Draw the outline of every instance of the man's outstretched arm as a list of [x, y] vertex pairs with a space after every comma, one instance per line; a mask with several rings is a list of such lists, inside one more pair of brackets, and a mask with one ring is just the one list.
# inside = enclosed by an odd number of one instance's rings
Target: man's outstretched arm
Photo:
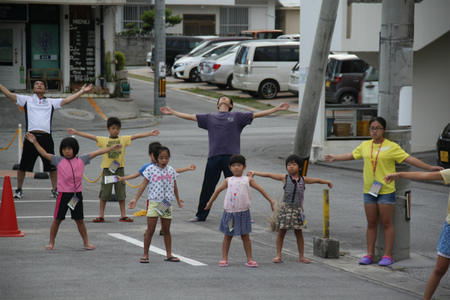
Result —
[[253, 115], [253, 119], [260, 117], [263, 117], [271, 114], [275, 112], [289, 109], [290, 105], [288, 102], [285, 102], [271, 109], [266, 110], [254, 113]]
[[194, 114], [192, 115], [185, 113], [180, 112], [173, 110], [167, 106], [165, 107], [161, 107], [160, 110], [163, 114], [172, 115], [176, 116], [176, 117], [184, 119], [193, 121], [197, 121], [196, 115]]
[[12, 100], [16, 103], [17, 101], [17, 94], [11, 92], [5, 87], [1, 84], [0, 85], [0, 92], [2, 93], [8, 98]]

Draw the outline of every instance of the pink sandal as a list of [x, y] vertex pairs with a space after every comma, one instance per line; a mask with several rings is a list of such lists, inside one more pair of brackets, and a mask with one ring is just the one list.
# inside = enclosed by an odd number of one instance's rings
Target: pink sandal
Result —
[[219, 263], [219, 267], [228, 267], [228, 261], [220, 261]]
[[258, 266], [257, 262], [254, 261], [250, 261], [245, 264], [247, 267], [255, 268], [259, 267]]

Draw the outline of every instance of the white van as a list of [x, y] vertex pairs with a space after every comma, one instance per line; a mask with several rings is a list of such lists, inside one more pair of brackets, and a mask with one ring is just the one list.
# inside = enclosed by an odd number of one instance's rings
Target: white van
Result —
[[234, 88], [248, 92], [253, 97], [261, 97], [265, 99], [271, 99], [276, 97], [279, 92], [289, 91], [290, 71], [299, 60], [299, 42], [288, 40], [252, 40], [254, 41], [243, 42], [237, 53], [235, 61], [232, 84]]

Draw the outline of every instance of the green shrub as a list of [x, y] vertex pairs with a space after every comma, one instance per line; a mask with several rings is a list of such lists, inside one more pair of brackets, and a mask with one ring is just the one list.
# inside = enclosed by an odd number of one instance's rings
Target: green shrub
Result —
[[126, 62], [124, 54], [120, 52], [115, 52], [114, 57], [115, 61], [115, 65], [116, 71], [120, 71], [125, 69], [125, 62]]

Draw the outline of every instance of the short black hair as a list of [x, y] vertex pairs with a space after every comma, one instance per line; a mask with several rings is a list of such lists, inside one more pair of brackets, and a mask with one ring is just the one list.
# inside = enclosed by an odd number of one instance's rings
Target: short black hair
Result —
[[[224, 98], [228, 98], [230, 100], [230, 104], [233, 106], [233, 100], [229, 97], [225, 95], [223, 95], [219, 97], [217, 101], [217, 106], [219, 103], [220, 99]], [[229, 110], [230, 111], [231, 111], [233, 107], [230, 107]]]
[[386, 129], [387, 124], [385, 119], [382, 117], [378, 116], [374, 116], [369, 122], [369, 126], [374, 122], [376, 121], [380, 123], [383, 127], [383, 129]]
[[292, 162], [296, 163], [299, 167], [299, 169], [300, 171], [303, 167], [303, 162], [304, 160], [299, 157], [299, 156], [295, 154], [292, 154], [288, 156], [285, 161], [285, 165], [287, 168], [288, 163]]
[[170, 151], [168, 147], [162, 146], [156, 146], [155, 148], [154, 146], [154, 151], [152, 153], [155, 160], [157, 161], [159, 156], [163, 151], [167, 151], [169, 155], [169, 157], [171, 156], [170, 153]]
[[233, 165], [235, 163], [239, 163], [245, 166], [246, 164], [246, 160], [244, 156], [239, 154], [235, 154], [231, 156], [229, 162], [229, 166]]
[[63, 139], [60, 144], [59, 152], [61, 156], [64, 156], [62, 150], [67, 147], [68, 147], [72, 148], [74, 157], [78, 154], [79, 150], [79, 145], [76, 139], [72, 137], [67, 137]]
[[114, 125], [117, 125], [120, 129], [121, 127], [121, 122], [119, 118], [117, 117], [110, 117], [109, 119], [108, 117], [107, 124], [107, 128], [109, 128]]
[[160, 142], [155, 141], [155, 142], [150, 143], [148, 148], [148, 152], [149, 154], [153, 154], [156, 149], [156, 147], [160, 147], [162, 146]]

